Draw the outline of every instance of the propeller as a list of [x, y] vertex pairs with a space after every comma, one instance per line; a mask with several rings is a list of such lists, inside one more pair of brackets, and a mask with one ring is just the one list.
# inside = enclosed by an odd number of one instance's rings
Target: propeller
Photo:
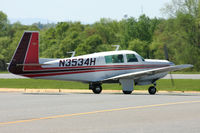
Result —
[[[164, 48], [165, 59], [169, 61], [168, 50], [166, 45], [165, 43]], [[170, 71], [169, 74], [170, 72], [170, 77], [173, 88], [175, 85], [174, 80], [172, 75]]]

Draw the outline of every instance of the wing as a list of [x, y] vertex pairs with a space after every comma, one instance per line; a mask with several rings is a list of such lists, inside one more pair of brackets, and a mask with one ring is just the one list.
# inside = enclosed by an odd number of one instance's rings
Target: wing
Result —
[[126, 74], [122, 74], [117, 76], [111, 77], [107, 79], [103, 80], [105, 81], [110, 80], [125, 79], [138, 79], [143, 78], [147, 76], [150, 76], [156, 74], [168, 72], [172, 71], [181, 70], [181, 69], [193, 67], [193, 65], [187, 64], [183, 65], [180, 65], [170, 66], [159, 68], [148, 70], [141, 71], [137, 72], [128, 73]]

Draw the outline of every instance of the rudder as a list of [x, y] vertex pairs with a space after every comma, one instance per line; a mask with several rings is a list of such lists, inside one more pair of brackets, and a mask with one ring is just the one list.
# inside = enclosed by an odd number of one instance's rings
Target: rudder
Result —
[[29, 69], [29, 66], [24, 66], [27, 64], [38, 64], [39, 62], [39, 32], [27, 31], [23, 33], [23, 35], [19, 44], [16, 50], [10, 63], [8, 68], [9, 72], [16, 74], [23, 74], [23, 70]]

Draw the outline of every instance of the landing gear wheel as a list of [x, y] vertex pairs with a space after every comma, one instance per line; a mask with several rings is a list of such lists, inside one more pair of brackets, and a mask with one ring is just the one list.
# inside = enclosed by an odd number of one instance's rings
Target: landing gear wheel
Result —
[[123, 91], [124, 94], [131, 94], [133, 92], [131, 91]]
[[157, 90], [154, 86], [150, 86], [148, 90], [149, 94], [154, 95], [155, 94]]
[[100, 85], [96, 85], [92, 88], [93, 92], [93, 93], [98, 94], [100, 94], [102, 90], [102, 86]]

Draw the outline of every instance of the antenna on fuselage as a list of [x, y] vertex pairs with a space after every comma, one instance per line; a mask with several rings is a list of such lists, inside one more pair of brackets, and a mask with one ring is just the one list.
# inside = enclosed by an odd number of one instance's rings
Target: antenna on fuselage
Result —
[[121, 45], [111, 45], [115, 47], [116, 47], [115, 51], [118, 51], [120, 46]]
[[66, 53], [71, 53], [72, 54], [71, 57], [74, 57], [75, 55], [75, 51], [70, 51], [72, 52], [68, 52]]

